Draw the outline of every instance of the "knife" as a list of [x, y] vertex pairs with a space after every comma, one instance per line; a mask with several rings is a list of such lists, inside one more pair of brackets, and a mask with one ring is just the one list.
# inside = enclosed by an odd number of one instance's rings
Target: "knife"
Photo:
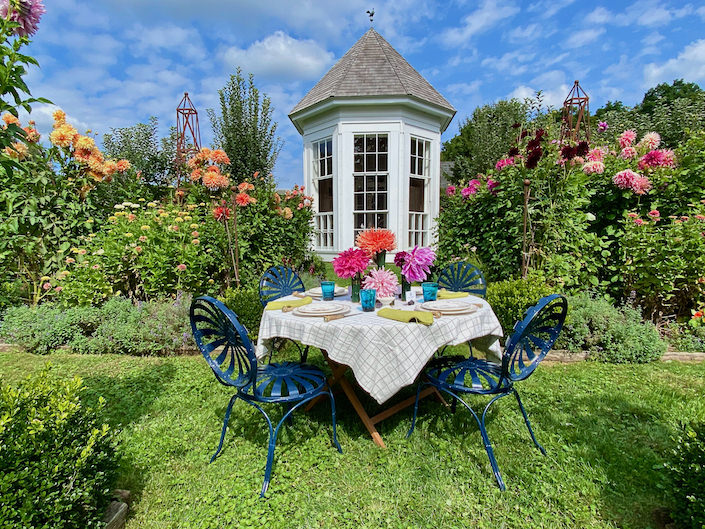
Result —
[[328, 322], [344, 318], [363, 314], [363, 312], [353, 311], [350, 312], [345, 314], [339, 314], [324, 316], [323, 321]]

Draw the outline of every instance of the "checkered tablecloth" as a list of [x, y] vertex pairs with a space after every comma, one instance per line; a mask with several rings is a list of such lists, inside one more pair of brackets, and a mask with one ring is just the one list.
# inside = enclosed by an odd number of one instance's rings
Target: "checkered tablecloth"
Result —
[[[481, 303], [482, 307], [472, 314], [438, 317], [431, 326], [414, 323], [402, 323], [377, 316], [376, 312], [360, 313], [359, 304], [353, 304], [351, 313], [356, 315], [328, 322], [319, 317], [304, 317], [278, 311], [264, 311], [260, 326], [256, 352], [258, 359], [268, 355], [271, 338], [284, 337], [325, 350], [333, 361], [350, 366], [359, 385], [379, 403], [386, 401], [404, 387], [413, 383], [437, 349], [445, 345], [457, 345], [472, 340], [474, 346], [496, 357], [501, 356], [499, 340], [503, 336], [501, 326], [490, 306], [485, 300], [471, 296], [463, 299], [475, 303]], [[398, 305], [394, 307], [412, 311], [412, 307]]]

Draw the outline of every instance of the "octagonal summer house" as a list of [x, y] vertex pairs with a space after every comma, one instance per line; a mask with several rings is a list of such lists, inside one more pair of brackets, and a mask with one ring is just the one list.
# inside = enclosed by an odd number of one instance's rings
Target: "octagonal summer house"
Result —
[[[314, 241], [315, 251], [328, 261], [343, 250], [353, 246], [357, 232], [370, 227], [387, 228], [395, 232], [399, 251], [431, 243], [434, 222], [439, 210], [440, 162], [440, 138], [456, 112], [452, 105], [425, 80], [384, 38], [371, 28], [355, 44], [322, 78], [288, 115], [304, 140], [303, 164], [305, 187], [314, 197], [315, 224], [317, 231]], [[394, 259], [391, 252], [386, 260]]]

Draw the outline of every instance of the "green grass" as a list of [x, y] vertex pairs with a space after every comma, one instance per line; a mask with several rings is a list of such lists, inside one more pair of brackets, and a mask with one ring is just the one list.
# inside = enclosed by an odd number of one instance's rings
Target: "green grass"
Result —
[[[217, 383], [200, 357], [148, 358], [54, 354], [49, 358], [20, 353], [0, 353], [0, 378], [13, 383], [51, 361], [58, 376], [80, 375], [85, 381], [89, 401], [102, 394], [107, 400], [108, 421], [118, 429], [122, 454], [120, 486], [132, 490], [135, 497], [126, 529], [194, 527], [349, 528], [466, 528], [637, 528], [658, 527], [654, 513], [668, 507], [667, 484], [659, 467], [670, 448], [670, 438], [680, 420], [705, 419], [705, 365], [669, 363], [618, 366], [593, 363], [542, 366], [520, 389], [538, 437], [549, 453], [545, 458], [534, 448], [513, 399], [501, 399], [489, 413], [488, 428], [507, 487], [503, 494], [497, 489], [474, 420], [466, 413], [452, 414], [430, 398], [422, 403], [416, 433], [405, 440], [411, 413], [401, 413], [380, 425], [388, 450], [376, 448], [342, 394], [338, 397], [339, 437], [344, 453], [339, 455], [331, 444], [329, 408], [323, 403], [308, 414], [300, 412], [280, 436], [268, 500], [258, 499], [266, 455], [267, 437], [262, 417], [241, 403], [235, 406], [223, 452], [215, 464], [207, 464], [218, 440], [224, 410], [231, 392]], [[321, 355], [313, 354], [313, 361], [322, 365]]]

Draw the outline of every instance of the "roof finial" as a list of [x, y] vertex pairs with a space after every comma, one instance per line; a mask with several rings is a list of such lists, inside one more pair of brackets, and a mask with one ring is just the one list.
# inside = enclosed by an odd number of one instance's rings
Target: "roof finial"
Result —
[[373, 24], [373, 18], [375, 14], [374, 7], [372, 10], [368, 10], [365, 12], [369, 15], [370, 23]]

